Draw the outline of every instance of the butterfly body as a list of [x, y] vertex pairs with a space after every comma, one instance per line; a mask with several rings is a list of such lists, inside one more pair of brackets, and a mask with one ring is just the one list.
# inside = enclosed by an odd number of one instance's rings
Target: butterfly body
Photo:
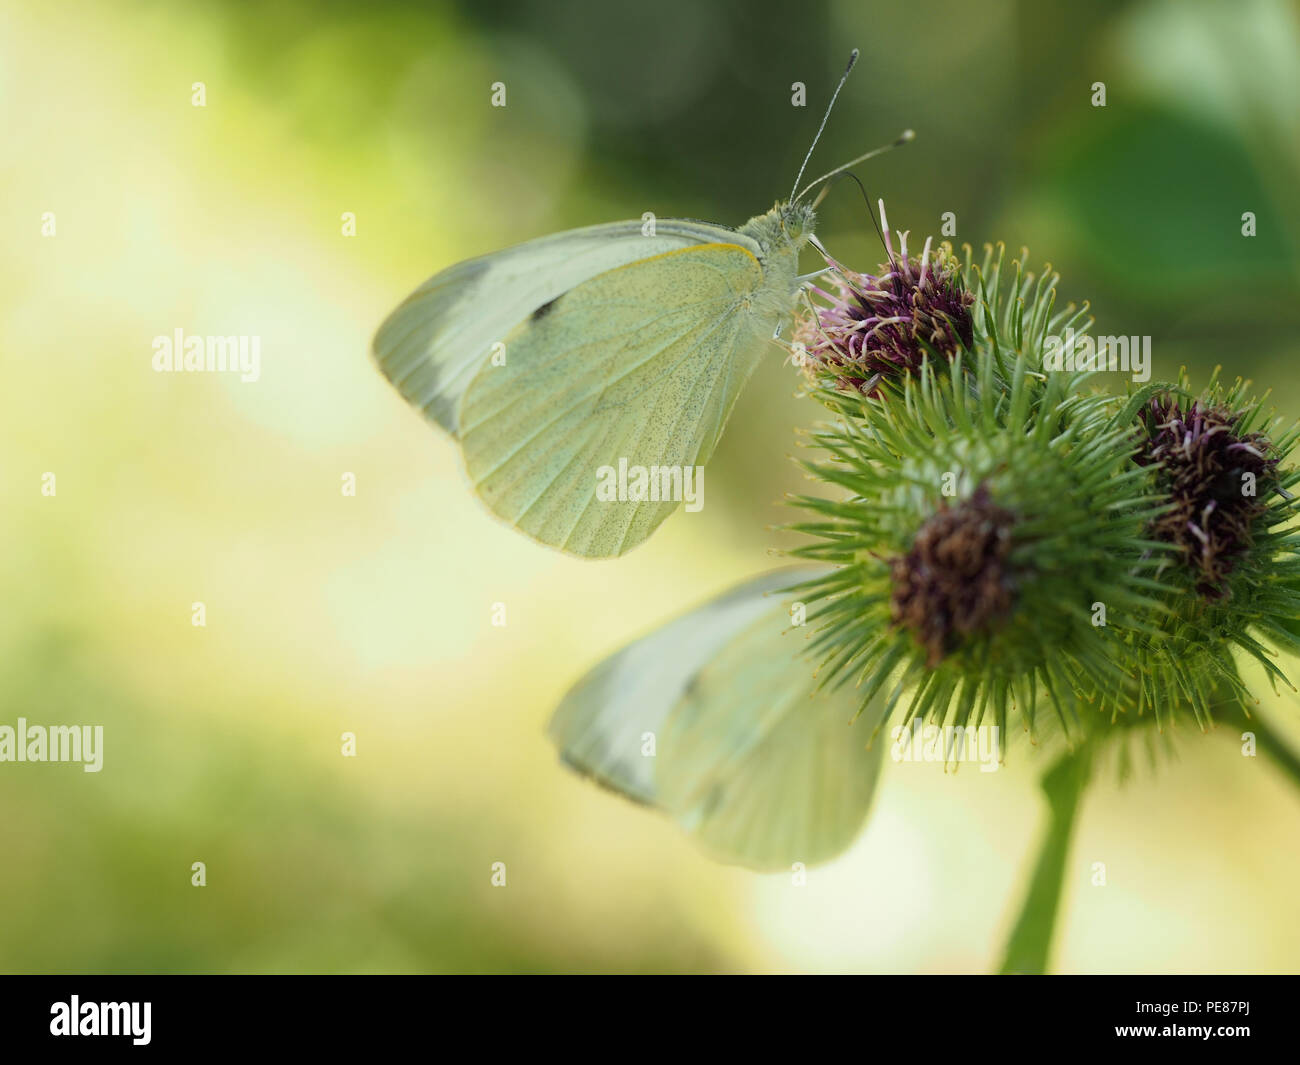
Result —
[[752, 218], [739, 229], [740, 233], [751, 238], [761, 248], [760, 258], [764, 265], [764, 284], [759, 306], [773, 324], [784, 321], [792, 313], [799, 286], [797, 278], [799, 253], [815, 232], [815, 214], [809, 206], [777, 203], [770, 211]]

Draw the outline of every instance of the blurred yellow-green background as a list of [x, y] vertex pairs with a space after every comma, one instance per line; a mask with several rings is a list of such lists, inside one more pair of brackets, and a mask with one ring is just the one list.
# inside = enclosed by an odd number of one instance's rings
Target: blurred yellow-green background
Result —
[[[471, 498], [453, 447], [406, 407], [368, 362], [368, 341], [385, 314], [427, 275], [459, 259], [560, 229], [654, 212], [739, 224], [785, 194], [851, 46], [864, 49], [811, 168], [818, 173], [913, 126], [917, 141], [860, 171], [898, 228], [925, 236], [955, 211], [959, 241], [1023, 243], [1062, 272], [1065, 295], [1092, 300], [1101, 333], [1151, 334], [1158, 378], [1186, 363], [1200, 384], [1216, 362], [1272, 388], [1281, 413], [1299, 415], [1300, 17], [1290, 2], [1140, 2], [656, 3], [48, 3], [0, 11], [0, 190], [7, 248], [0, 258], [4, 547], [0, 572], [0, 722], [103, 724], [105, 768], [0, 763], [0, 970], [25, 972], [574, 971], [985, 971], [995, 966], [1044, 810], [1030, 751], [996, 774], [948, 774], [928, 763], [890, 765], [860, 843], [801, 887], [710, 863], [673, 825], [580, 781], [559, 766], [542, 727], [564, 689], [603, 655], [690, 605], [772, 565], [783, 494], [800, 487], [790, 431], [815, 417], [777, 357], [750, 384], [709, 472], [709, 507], [675, 515], [647, 545], [615, 563], [569, 560], [501, 527]], [[1055, 967], [1063, 972], [1295, 971], [1300, 965], [1300, 797], [1266, 759], [1242, 758], [1234, 738], [1184, 729], [1177, 762], [1090, 791], [1069, 863]], [[152, 372], [152, 338], [174, 331], [262, 337], [261, 379]], [[835, 256], [866, 269], [880, 258], [861, 197], [845, 182], [826, 201], [820, 233]], [[1289, 693], [1260, 707], [1291, 729], [1298, 707]], [[208, 886], [190, 886], [192, 862], [206, 862]], [[807, 83], [808, 107], [791, 107], [793, 82]], [[495, 81], [507, 84], [507, 107], [488, 105]], [[1092, 862], [1107, 864], [1107, 887], [1091, 887]], [[1241, 236], [1242, 212], [1257, 214], [1258, 236]], [[357, 734], [357, 758], [340, 757], [345, 731]], [[507, 888], [489, 882], [496, 861], [508, 865]]]

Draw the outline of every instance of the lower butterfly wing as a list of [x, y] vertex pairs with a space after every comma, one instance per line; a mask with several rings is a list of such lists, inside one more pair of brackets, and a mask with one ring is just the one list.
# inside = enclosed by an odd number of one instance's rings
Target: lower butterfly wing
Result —
[[755, 308], [765, 279], [762, 266], [751, 250], [736, 244], [711, 244], [669, 252], [603, 273], [542, 306], [507, 336], [505, 365], [484, 365], [465, 392], [458, 423], [466, 468], [477, 493], [497, 515], [539, 541], [585, 557], [616, 557], [640, 543], [686, 498], [700, 490], [699, 469], [712, 453], [737, 396], [762, 355], [760, 315]]
[[455, 437], [458, 432], [458, 414], [462, 396], [472, 377], [492, 354], [493, 345], [536, 310], [564, 292], [600, 274], [636, 260], [695, 245], [728, 240], [758, 251], [751, 239], [725, 227], [682, 219], [662, 219], [655, 222], [653, 235], [646, 235], [639, 220], [588, 227], [542, 238], [452, 266], [426, 281], [389, 315], [373, 339], [372, 354], [381, 371], [410, 403]]
[[748, 582], [643, 637], [597, 665], [570, 690], [553, 716], [548, 730], [566, 764], [611, 789], [642, 803], [656, 803], [652, 758], [642, 754], [646, 743], [661, 734], [668, 716], [696, 676], [726, 643], [760, 617], [771, 613], [777, 603], [767, 596], [794, 581], [789, 570], [771, 573]]
[[568, 693], [553, 717], [549, 732], [567, 764], [629, 798], [665, 810], [721, 859], [759, 869], [777, 869], [827, 860], [849, 845], [865, 821], [878, 775], [884, 742], [866, 748], [875, 722], [870, 713], [850, 728], [857, 704], [851, 691], [813, 693], [812, 663], [799, 653], [803, 642], [790, 628], [784, 600], [771, 594], [812, 571], [784, 570], [762, 576], [677, 619], [601, 663]]
[[717, 858], [761, 870], [790, 869], [795, 862], [809, 865], [829, 860], [848, 847], [861, 829], [869, 808], [887, 742], [870, 742], [879, 717], [874, 706], [850, 728], [859, 707], [852, 688], [816, 692], [812, 663], [798, 652], [803, 642], [795, 633], [782, 633], [789, 616], [776, 610], [735, 636], [701, 671], [665, 723], [655, 764], [658, 799]]

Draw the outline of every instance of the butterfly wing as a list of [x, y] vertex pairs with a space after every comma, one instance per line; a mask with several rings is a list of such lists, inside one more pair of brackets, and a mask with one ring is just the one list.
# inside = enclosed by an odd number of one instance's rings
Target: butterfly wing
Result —
[[718, 858], [759, 869], [789, 869], [795, 861], [810, 865], [828, 860], [849, 846], [865, 821], [887, 742], [882, 739], [866, 749], [877, 720], [865, 717], [850, 727], [858, 708], [852, 688], [815, 693], [811, 662], [790, 645], [803, 643], [795, 633], [781, 633], [789, 618], [778, 609], [738, 634], [699, 674], [666, 723], [656, 766], [660, 802]]
[[[506, 365], [483, 365], [466, 390], [458, 422], [467, 471], [478, 494], [498, 516], [542, 542], [588, 558], [618, 556], [640, 543], [680, 504], [687, 478], [710, 457], [736, 399], [762, 353], [762, 332], [771, 329], [771, 315], [761, 310], [765, 268], [751, 250], [737, 243], [714, 243], [672, 251], [600, 274], [539, 308], [506, 337]], [[609, 499], [598, 493], [602, 472], [624, 468], [649, 471], [648, 498]], [[678, 470], [676, 482], [654, 471]]]
[[652, 760], [641, 756], [642, 736], [662, 734], [668, 714], [684, 695], [692, 680], [732, 637], [774, 609], [774, 600], [764, 597], [793, 582], [789, 571], [776, 571], [748, 582], [643, 637], [598, 664], [572, 688], [554, 714], [548, 730], [566, 763], [610, 788], [642, 803], [656, 802]]
[[698, 244], [731, 241], [757, 252], [757, 244], [750, 238], [725, 227], [684, 219], [660, 219], [655, 222], [654, 235], [643, 235], [643, 222], [629, 221], [583, 228], [532, 241], [455, 265], [431, 277], [394, 310], [377, 331], [371, 352], [381, 371], [410, 403], [455, 437], [461, 399], [471, 379], [490, 355], [493, 345], [536, 310], [564, 292], [597, 275], [639, 259]]
[[[860, 830], [871, 803], [885, 742], [866, 747], [876, 722], [871, 711], [850, 728], [858, 704], [852, 691], [814, 692], [811, 661], [798, 654], [803, 642], [790, 628], [783, 598], [769, 594], [794, 582], [800, 574], [788, 570], [767, 574], [679, 618], [601, 663], [569, 692], [554, 715], [549, 732], [566, 763], [630, 798], [662, 809], [695, 835], [707, 850], [723, 860], [767, 871], [827, 860], [847, 847]], [[647, 755], [648, 733], [654, 737], [654, 756]]]

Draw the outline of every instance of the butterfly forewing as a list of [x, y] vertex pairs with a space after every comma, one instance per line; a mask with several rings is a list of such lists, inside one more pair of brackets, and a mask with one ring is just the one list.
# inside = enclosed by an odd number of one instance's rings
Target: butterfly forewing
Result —
[[756, 251], [757, 247], [750, 239], [721, 226], [684, 219], [660, 219], [653, 222], [627, 221], [583, 228], [532, 241], [452, 266], [426, 281], [389, 315], [376, 334], [371, 352], [380, 369], [410, 403], [454, 436], [458, 433], [458, 413], [464, 391], [494, 347], [515, 326], [558, 295], [608, 270], [668, 251], [718, 241], [739, 242]]

